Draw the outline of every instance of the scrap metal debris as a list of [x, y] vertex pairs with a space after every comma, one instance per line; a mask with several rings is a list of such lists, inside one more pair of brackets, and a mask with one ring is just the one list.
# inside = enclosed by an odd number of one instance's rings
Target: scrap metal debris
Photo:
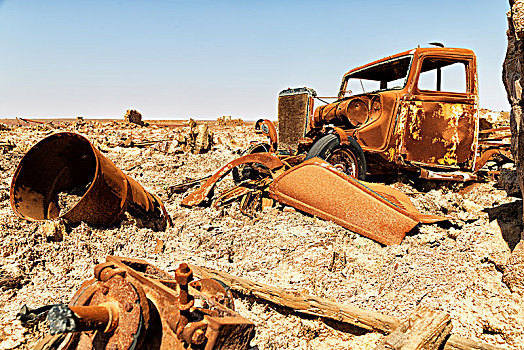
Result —
[[[385, 186], [362, 182], [368, 174], [393, 173], [403, 170], [424, 179], [466, 182], [476, 180], [481, 171], [489, 162], [496, 163], [494, 168], [485, 169], [485, 176], [497, 175], [504, 164], [511, 163], [509, 127], [501, 127], [493, 117], [491, 121], [484, 117], [483, 129], [479, 129], [478, 93], [475, 53], [466, 49], [445, 48], [439, 43], [436, 48], [419, 48], [394, 55], [354, 69], [345, 74], [336, 101], [319, 107], [313, 112], [313, 102], [318, 94], [311, 88], [287, 89], [279, 93], [278, 112], [279, 133], [271, 120], [259, 119], [254, 128], [268, 137], [270, 143], [260, 143], [247, 149], [244, 156], [227, 164], [219, 170], [198, 190], [184, 199], [182, 205], [198, 205], [206, 200], [215, 183], [234, 168], [243, 166], [232, 175], [239, 186], [222, 194], [215, 203], [215, 207], [241, 197], [241, 211], [248, 215], [261, 206], [262, 198], [269, 197], [315, 216], [331, 221], [384, 244], [398, 244], [410, 230], [420, 222], [427, 223], [446, 220], [442, 217], [421, 215], [405, 195]], [[467, 83], [461, 91], [447, 91], [442, 84], [442, 67], [459, 67]], [[418, 76], [433, 74], [436, 79], [434, 85], [420, 86]], [[356, 81], [360, 82], [364, 93], [354, 94], [350, 84]], [[367, 93], [361, 79], [375, 82], [375, 89]], [[259, 182], [261, 178], [272, 179], [266, 182]]]
[[20, 314], [21, 320], [26, 322], [46, 312], [51, 335], [67, 334], [57, 345], [54, 338], [47, 338], [51, 349], [161, 349], [247, 349], [255, 333], [253, 323], [234, 312], [234, 303], [231, 292], [220, 283], [211, 279], [203, 279], [192, 281], [193, 275], [191, 268], [185, 263], [181, 263], [174, 276], [142, 260], [108, 256], [106, 262], [98, 265], [94, 268], [95, 278], [84, 282], [68, 304], [59, 304], [32, 310], [24, 306]]
[[170, 219], [160, 198], [148, 192], [139, 184], [120, 170], [84, 137], [74, 133], [64, 132], [54, 134], [39, 142], [27, 152], [20, 162], [15, 172], [11, 185], [10, 195], [12, 208], [18, 216], [30, 221], [49, 220], [61, 217], [74, 224], [84, 222], [95, 225], [110, 226], [123, 219], [125, 211], [158, 229], [163, 230]]
[[187, 206], [196, 206], [211, 201], [209, 197], [216, 183], [239, 165], [256, 163], [263, 166], [270, 171], [270, 177], [264, 177], [260, 180], [252, 180], [238, 186], [220, 195], [215, 201], [215, 206], [221, 206], [241, 197], [241, 211], [250, 216], [257, 209], [262, 208], [263, 198], [268, 197], [315, 216], [332, 221], [346, 228], [386, 245], [399, 244], [408, 232], [419, 223], [432, 223], [448, 219], [444, 217], [420, 214], [406, 195], [387, 186], [359, 181], [339, 171], [332, 165], [318, 158], [313, 158], [291, 168], [284, 158], [280, 158], [273, 152], [247, 154], [223, 166], [198, 189], [184, 198], [181, 204]]

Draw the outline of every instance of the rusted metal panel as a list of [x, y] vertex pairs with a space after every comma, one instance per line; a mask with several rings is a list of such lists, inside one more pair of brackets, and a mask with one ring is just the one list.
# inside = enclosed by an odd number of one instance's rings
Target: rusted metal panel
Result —
[[263, 165], [272, 171], [285, 165], [274, 153], [252, 153], [254, 154], [249, 154], [236, 159], [228, 163], [222, 167], [198, 189], [183, 199], [181, 204], [187, 206], [196, 206], [201, 204], [208, 196], [216, 183], [230, 172], [234, 168], [240, 165], [250, 163], [258, 163]]
[[473, 106], [461, 103], [453, 103], [426, 101], [412, 101], [409, 105], [409, 110], [407, 114], [403, 145], [400, 151], [405, 155], [405, 160], [423, 163], [428, 165], [456, 167], [462, 164], [467, 164], [470, 169], [475, 158], [474, 137], [476, 130], [477, 113]]
[[[164, 227], [169, 218], [161, 200], [148, 192], [134, 180], [126, 175], [119, 169], [84, 137], [74, 133], [64, 132], [54, 134], [42, 140], [29, 150], [19, 163], [12, 180], [10, 194], [11, 205], [15, 213], [20, 217], [30, 221], [46, 220], [61, 217], [72, 223], [86, 222], [94, 225], [109, 226], [121, 220], [125, 211], [129, 209], [143, 219], [153, 219], [162, 221]], [[79, 200], [74, 206], [62, 213], [59, 204], [59, 195], [73, 191], [78, 191]]]
[[[384, 196], [372, 190], [373, 185], [361, 182], [338, 171], [328, 163], [318, 158], [313, 158], [285, 172], [276, 178], [269, 188], [270, 196], [280, 202], [324, 219], [333, 221], [344, 227], [384, 244], [399, 244], [407, 233], [421, 221], [413, 207], [408, 210], [402, 195], [400, 200], [395, 196], [397, 191], [390, 189], [386, 191], [382, 188]], [[440, 220], [436, 216], [434, 220]]]
[[261, 119], [256, 122], [255, 129], [256, 131], [261, 133], [265, 135], [269, 138], [270, 142], [271, 149], [269, 150], [273, 152], [277, 150], [278, 144], [278, 134], [276, 130], [276, 128], [273, 122], [267, 119]]

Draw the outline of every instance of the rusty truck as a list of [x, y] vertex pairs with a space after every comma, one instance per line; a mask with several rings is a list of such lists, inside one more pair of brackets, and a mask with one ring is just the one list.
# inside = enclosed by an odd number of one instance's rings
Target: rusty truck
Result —
[[336, 100], [313, 109], [314, 99], [326, 100], [309, 88], [286, 89], [279, 93], [278, 114], [278, 133], [270, 120], [257, 120], [256, 129], [268, 136], [271, 144], [254, 146], [251, 150], [257, 152], [271, 149], [278, 154], [284, 155], [305, 154], [305, 160], [316, 157], [326, 160], [340, 170], [359, 179], [364, 179], [366, 174], [388, 173], [401, 171], [414, 172], [423, 178], [462, 181], [474, 180], [481, 169], [492, 156], [498, 155], [509, 159], [509, 127], [487, 130], [479, 130], [479, 116], [477, 70], [476, 56], [472, 50], [460, 48], [434, 47], [418, 48], [396, 54], [353, 69], [344, 74]]

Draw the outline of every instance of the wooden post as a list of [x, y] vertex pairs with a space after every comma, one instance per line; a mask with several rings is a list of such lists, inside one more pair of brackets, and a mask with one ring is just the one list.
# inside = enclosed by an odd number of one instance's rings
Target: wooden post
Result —
[[[282, 306], [293, 309], [295, 312], [313, 315], [346, 323], [368, 330], [377, 330], [389, 334], [402, 324], [396, 318], [376, 312], [363, 310], [356, 307], [333, 302], [328, 299], [297, 293], [288, 292], [280, 288], [259, 283], [223, 272], [189, 264], [195, 277], [202, 278], [213, 278], [227, 285], [234, 291], [244, 295], [251, 295], [257, 298]], [[463, 338], [452, 334], [445, 342], [444, 350], [502, 350], [497, 347]], [[443, 339], [448, 335], [451, 327], [447, 330], [444, 326], [443, 333]], [[437, 317], [436, 324], [445, 323], [442, 318], [440, 322]]]
[[258, 298], [266, 300], [275, 304], [293, 309], [297, 312], [331, 319], [342, 322], [351, 324], [367, 330], [376, 330], [388, 333], [392, 332], [400, 324], [398, 320], [393, 317], [376, 312], [363, 310], [353, 306], [349, 306], [334, 302], [324, 298], [298, 293], [292, 293], [276, 287], [259, 283], [218, 271], [208, 269], [190, 265], [194, 275], [200, 278], [214, 278], [228, 285], [232, 290], [247, 295], [252, 295]]
[[417, 309], [409, 319], [403, 323], [389, 335], [382, 340], [375, 350], [384, 350], [388, 349], [401, 350], [435, 350], [439, 348], [442, 343], [449, 334], [452, 328], [450, 314], [440, 311], [433, 310], [423, 307]]

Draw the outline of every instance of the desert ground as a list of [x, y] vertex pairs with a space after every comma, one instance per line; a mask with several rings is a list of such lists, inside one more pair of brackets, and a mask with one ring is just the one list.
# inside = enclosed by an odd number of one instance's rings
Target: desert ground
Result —
[[[239, 156], [251, 141], [264, 141], [263, 136], [255, 134], [253, 124], [223, 125], [209, 123], [215, 143], [209, 153], [195, 154], [168, 147], [187, 127], [187, 121], [151, 121], [147, 127], [111, 120], [57, 121], [41, 124], [0, 121], [0, 305], [0, 349], [30, 349], [42, 334], [35, 328], [24, 328], [15, 317], [23, 304], [33, 308], [48, 304], [67, 303], [83, 282], [92, 277], [94, 265], [103, 262], [108, 254], [145, 259], [162, 269], [172, 273], [182, 260], [292, 291], [302, 292], [404, 319], [421, 305], [448, 312], [451, 316], [454, 334], [508, 349], [524, 349], [524, 296], [510, 290], [502, 277], [508, 258], [520, 239], [522, 208], [522, 200], [510, 196], [493, 181], [470, 183], [424, 183], [403, 175], [387, 180], [387, 184], [405, 193], [422, 213], [449, 216], [449, 223], [418, 225], [399, 245], [385, 246], [331, 223], [277, 204], [250, 218], [241, 213], [236, 202], [222, 209], [181, 207], [180, 202], [192, 189], [185, 193], [172, 193], [171, 186], [212, 173], [222, 165]], [[30, 147], [48, 135], [62, 131], [76, 132], [85, 136], [121, 169], [152, 193], [161, 197], [174, 224], [164, 231], [154, 231], [130, 216], [116, 226], [107, 228], [94, 227], [83, 223], [74, 227], [68, 225], [63, 237], [50, 236], [43, 222], [30, 222], [18, 218], [10, 207], [9, 192], [12, 177], [19, 162]], [[305, 317], [241, 295], [235, 298], [236, 311], [256, 324], [256, 334], [251, 344], [253, 349], [371, 349], [385, 336], [376, 332], [363, 332], [315, 317]], [[137, 144], [143, 141], [161, 141], [145, 147], [133, 147], [125, 142], [131, 138]], [[229, 176], [221, 183], [221, 188], [233, 187], [233, 180]], [[157, 247], [159, 241], [163, 243], [162, 250]]]

